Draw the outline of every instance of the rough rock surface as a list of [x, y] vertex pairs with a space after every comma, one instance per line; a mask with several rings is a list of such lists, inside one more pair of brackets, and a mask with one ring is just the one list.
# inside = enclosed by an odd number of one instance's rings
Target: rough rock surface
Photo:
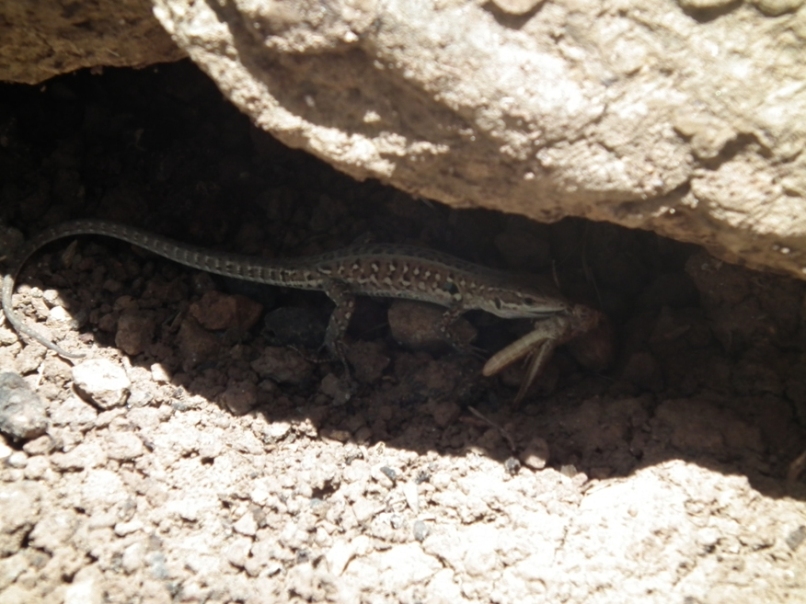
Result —
[[[804, 279], [806, 272], [806, 81], [806, 9], [802, 0], [735, 2], [696, 0], [647, 4], [638, 0], [483, 1], [364, 0], [226, 3], [183, 0], [154, 0], [154, 13], [179, 46], [214, 80], [227, 97], [259, 126], [291, 146], [305, 149], [357, 178], [375, 177], [410, 192], [461, 207], [488, 207], [547, 221], [573, 215], [651, 230], [680, 240], [697, 242], [724, 259], [773, 268]], [[7, 69], [0, 78], [29, 82], [84, 65], [133, 65], [172, 60], [179, 54], [155, 27], [146, 3], [72, 4], [9, 2], [1, 7]]]
[[47, 417], [43, 403], [36, 394], [19, 375], [9, 372], [1, 372], [0, 377], [0, 433], [12, 439], [30, 440], [44, 433], [47, 427]]
[[412, 0], [272, 3], [239, 2], [222, 9], [214, 2], [155, 0], [155, 14], [182, 48], [255, 123], [292, 146], [304, 148], [358, 178], [373, 176], [410, 192], [461, 207], [489, 207], [547, 221], [571, 215], [647, 229], [682, 240], [700, 243], [724, 258], [772, 267], [806, 278], [806, 108], [806, 62], [806, 10], [801, 3], [647, 3], [639, 1], [546, 2], [522, 15], [512, 15], [490, 3], [454, 1], [436, 3]]
[[75, 2], [71, 0], [38, 0], [34, 2], [20, 2], [12, 1], [0, 3], [0, 80], [32, 84], [36, 84], [54, 76], [84, 68], [99, 68], [121, 66], [141, 67], [153, 64], [179, 60], [186, 54], [176, 46], [154, 18], [152, 6], [148, 0], [99, 0], [91, 2]]

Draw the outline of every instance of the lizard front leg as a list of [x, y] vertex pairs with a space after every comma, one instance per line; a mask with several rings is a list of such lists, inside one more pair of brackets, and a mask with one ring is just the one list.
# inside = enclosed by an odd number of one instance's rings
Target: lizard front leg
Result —
[[461, 353], [478, 355], [482, 352], [470, 344], [474, 336], [464, 338], [459, 334], [460, 330], [455, 329], [457, 321], [466, 310], [461, 304], [455, 304], [445, 311], [439, 323], [439, 328], [442, 338], [456, 350]]
[[335, 308], [331, 314], [325, 335], [324, 346], [333, 357], [341, 360], [346, 370], [347, 368], [346, 354], [344, 338], [355, 309], [355, 297], [349, 286], [345, 282], [334, 280], [328, 280], [323, 283], [323, 290], [335, 304]]

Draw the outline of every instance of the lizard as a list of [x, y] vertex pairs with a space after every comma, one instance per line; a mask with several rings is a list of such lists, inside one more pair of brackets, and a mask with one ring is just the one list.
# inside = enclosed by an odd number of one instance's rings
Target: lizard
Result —
[[494, 375], [524, 356], [531, 360], [526, 377], [515, 400], [518, 405], [549, 359], [556, 346], [594, 328], [599, 323], [600, 313], [583, 305], [575, 304], [516, 275], [475, 264], [444, 253], [411, 245], [378, 243], [352, 246], [317, 255], [290, 259], [270, 259], [209, 250], [175, 241], [131, 226], [97, 219], [80, 219], [63, 223], [47, 229], [26, 242], [14, 256], [3, 276], [2, 307], [9, 324], [20, 334], [36, 341], [65, 358], [82, 358], [85, 354], [67, 351], [24, 323], [13, 308], [12, 299], [16, 279], [27, 260], [41, 247], [61, 238], [84, 235], [105, 236], [124, 241], [188, 267], [233, 278], [277, 286], [325, 292], [335, 305], [328, 324], [323, 347], [344, 363], [343, 341], [358, 295], [406, 299], [432, 303], [446, 308], [440, 327], [445, 338], [458, 349], [463, 347], [452, 337], [451, 327], [461, 314], [470, 310], [481, 310], [505, 319], [530, 319], [534, 321], [534, 330], [494, 355], [483, 368], [484, 376]]

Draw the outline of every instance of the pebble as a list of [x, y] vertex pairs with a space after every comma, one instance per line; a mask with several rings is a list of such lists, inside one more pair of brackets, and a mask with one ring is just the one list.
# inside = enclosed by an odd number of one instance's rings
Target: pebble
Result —
[[453, 401], [436, 402], [430, 407], [430, 412], [437, 427], [444, 428], [454, 424], [455, 422], [461, 414], [461, 407]]
[[801, 525], [796, 529], [792, 531], [786, 536], [785, 541], [787, 545], [793, 552], [798, 549], [801, 544], [806, 540], [806, 526]]
[[[395, 300], [390, 307], [388, 313], [388, 320], [392, 337], [400, 344], [416, 350], [440, 350], [447, 348], [447, 343], [442, 331], [444, 309], [433, 305], [404, 300]], [[476, 338], [477, 330], [465, 319], [460, 317], [451, 325], [451, 330], [457, 340], [462, 344], [469, 344]]]
[[236, 567], [243, 568], [246, 562], [253, 541], [248, 537], [237, 537], [228, 545], [224, 551], [224, 555], [231, 564]]
[[40, 519], [40, 512], [42, 491], [37, 483], [27, 482], [22, 482], [14, 484], [5, 484], [0, 491], [0, 557], [6, 557], [20, 551], [24, 540], [26, 540], [32, 528]]
[[531, 439], [519, 456], [520, 461], [527, 467], [536, 470], [540, 470], [545, 468], [548, 462], [550, 454], [548, 443], [542, 438], [536, 437]]
[[48, 457], [42, 455], [38, 455], [29, 459], [24, 471], [25, 478], [29, 480], [43, 480], [48, 478], [48, 472], [50, 469], [50, 462]]
[[327, 323], [322, 317], [321, 313], [316, 312], [311, 309], [302, 307], [282, 307], [268, 313], [264, 321], [265, 329], [272, 338], [272, 343], [278, 343], [286, 345], [293, 345], [310, 349], [314, 349], [320, 346], [324, 340]]
[[254, 513], [248, 511], [242, 515], [240, 519], [234, 523], [233, 528], [237, 533], [248, 536], [253, 536], [256, 534], [258, 527]]
[[65, 309], [61, 306], [55, 306], [50, 310], [49, 315], [49, 321], [60, 323], [64, 323], [72, 319]]
[[160, 363], [155, 363], [150, 366], [151, 377], [155, 382], [160, 383], [167, 383], [171, 381], [171, 376], [170, 371], [166, 368], [164, 364]]
[[257, 387], [254, 383], [244, 380], [230, 383], [225, 391], [219, 397], [221, 402], [236, 416], [240, 416], [244, 415], [253, 409], [257, 404]]
[[221, 347], [219, 340], [216, 336], [205, 330], [192, 318], [187, 317], [182, 321], [177, 338], [180, 358], [182, 359], [182, 369], [188, 371], [200, 364], [215, 358]]
[[310, 379], [314, 367], [299, 354], [292, 350], [280, 347], [267, 347], [259, 358], [251, 363], [251, 368], [264, 378], [269, 378], [279, 383], [300, 384]]
[[14, 451], [6, 442], [4, 437], [0, 436], [0, 461], [3, 461], [10, 457]]
[[121, 477], [115, 472], [104, 469], [94, 469], [87, 473], [81, 486], [79, 494], [81, 508], [85, 510], [88, 515], [99, 515], [109, 507], [122, 503], [130, 496]]
[[356, 548], [353, 541], [349, 541], [342, 539], [338, 539], [327, 552], [325, 556], [330, 572], [336, 576], [341, 576], [350, 560], [355, 556]]
[[329, 373], [320, 381], [319, 392], [333, 400], [335, 404], [344, 404], [352, 398], [352, 392], [351, 387], [348, 381], [340, 378], [333, 373]]
[[412, 482], [407, 482], [402, 484], [402, 489], [404, 497], [408, 506], [415, 514], [419, 513], [420, 508], [419, 499], [419, 492], [416, 484]]
[[430, 530], [427, 524], [422, 520], [416, 520], [413, 524], [412, 528], [414, 539], [419, 542], [423, 542], [430, 533]]
[[10, 372], [0, 373], [0, 433], [10, 437], [15, 440], [30, 440], [44, 434], [48, 426], [48, 421], [44, 404], [20, 375]]
[[50, 456], [50, 460], [55, 468], [62, 471], [73, 471], [82, 470], [88, 468], [100, 467], [106, 464], [108, 460], [106, 453], [97, 442], [86, 442], [80, 444], [73, 449], [65, 453], [55, 453]]
[[126, 311], [118, 318], [115, 336], [115, 345], [128, 355], [133, 356], [140, 354], [152, 343], [155, 334], [156, 324], [153, 315], [140, 311]]
[[508, 474], [512, 476], [517, 475], [521, 468], [521, 462], [517, 459], [511, 456], [504, 461], [504, 467]]
[[90, 359], [73, 367], [72, 376], [75, 388], [83, 397], [103, 409], [108, 409], [125, 404], [128, 397], [131, 384], [124, 370], [119, 366], [105, 359]]
[[75, 577], [65, 590], [64, 595], [64, 604], [101, 604], [103, 601], [103, 578], [100, 570], [94, 566], [88, 566], [79, 570]]
[[16, 333], [6, 327], [2, 327], [0, 330], [0, 345], [9, 346], [16, 343], [18, 340]]
[[7, 458], [6, 463], [8, 466], [13, 468], [22, 469], [26, 467], [28, 462], [28, 456], [22, 451], [15, 451]]
[[262, 305], [242, 295], [233, 295], [225, 294], [215, 290], [211, 290], [204, 293], [201, 299], [197, 302], [192, 303], [189, 309], [190, 314], [206, 329], [213, 330], [236, 329], [240, 331], [247, 331], [253, 327], [259, 319], [263, 309]]
[[346, 355], [349, 362], [353, 369], [353, 375], [360, 383], [370, 384], [380, 380], [384, 371], [390, 364], [391, 360], [386, 351], [386, 347], [383, 342], [375, 341], [370, 342], [364, 341], [359, 341], [349, 347]]
[[127, 461], [132, 460], [140, 456], [144, 453], [144, 446], [142, 441], [136, 434], [129, 432], [111, 432], [106, 434], [105, 439], [106, 450], [109, 458], [121, 461]]
[[128, 546], [124, 551], [121, 560], [121, 564], [124, 570], [128, 575], [142, 568], [146, 547], [145, 543], [138, 541]]
[[[385, 488], [390, 489], [394, 487], [394, 480], [395, 472], [389, 467], [376, 465], [371, 468], [370, 474], [373, 480]], [[390, 471], [392, 475], [390, 477]]]
[[77, 430], [86, 430], [94, 427], [99, 414], [97, 410], [90, 404], [73, 395], [64, 401], [57, 404], [51, 408], [50, 417], [52, 423], [56, 426], [68, 426], [72, 429]]
[[761, 12], [769, 16], [779, 16], [785, 13], [797, 11], [803, 4], [804, 0], [754, 0], [754, 3]]
[[267, 425], [264, 430], [264, 435], [268, 442], [275, 443], [285, 438], [290, 433], [292, 426], [290, 422], [278, 420], [280, 421], [274, 421]]
[[128, 522], [122, 522], [116, 523], [114, 527], [114, 531], [117, 536], [122, 537], [135, 532], [142, 530], [144, 526], [142, 521], [136, 519]]

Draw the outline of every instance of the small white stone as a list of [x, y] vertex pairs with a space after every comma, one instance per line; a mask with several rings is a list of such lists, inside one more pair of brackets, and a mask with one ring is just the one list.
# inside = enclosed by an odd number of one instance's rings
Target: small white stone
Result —
[[252, 540], [247, 537], [237, 537], [225, 548], [224, 553], [228, 561], [234, 566], [242, 568], [245, 564], [249, 554], [252, 544]]
[[170, 372], [168, 370], [162, 363], [155, 363], [150, 366], [151, 376], [154, 381], [158, 383], [166, 383], [170, 382], [171, 378]]
[[129, 522], [121, 522], [117, 523], [114, 527], [114, 531], [117, 536], [122, 537], [137, 531], [142, 530], [144, 524], [139, 520], [133, 520]]
[[343, 572], [350, 560], [354, 557], [356, 552], [354, 544], [350, 541], [342, 540], [337, 540], [325, 556], [330, 572], [336, 576], [340, 576]]
[[65, 309], [61, 306], [54, 306], [49, 312], [49, 321], [60, 323], [66, 322], [72, 319]]
[[544, 439], [539, 437], [531, 439], [519, 457], [521, 462], [526, 466], [532, 469], [537, 470], [545, 468], [550, 456], [548, 443]]
[[64, 604], [99, 604], [103, 601], [102, 576], [101, 572], [93, 566], [83, 568], [78, 572], [70, 585], [65, 589], [64, 598]]
[[419, 513], [419, 495], [417, 485], [412, 482], [407, 482], [402, 485], [402, 490], [408, 506], [415, 514]]
[[90, 359], [73, 367], [72, 374], [74, 384], [79, 393], [103, 409], [107, 409], [124, 404], [128, 396], [131, 384], [124, 370], [119, 366], [105, 359]]
[[257, 523], [255, 519], [254, 514], [250, 512], [246, 512], [233, 526], [233, 529], [238, 533], [249, 536], [254, 536], [257, 531]]

